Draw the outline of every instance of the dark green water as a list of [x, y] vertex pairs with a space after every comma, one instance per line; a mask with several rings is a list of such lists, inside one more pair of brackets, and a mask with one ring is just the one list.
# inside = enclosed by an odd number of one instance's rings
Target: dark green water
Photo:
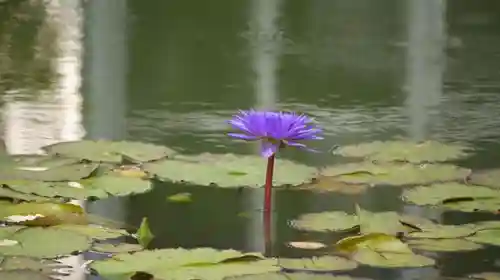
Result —
[[[61, 6], [54, 1], [14, 1], [0, 6], [0, 89], [3, 118], [3, 134], [10, 152], [33, 153], [41, 146], [58, 141], [85, 138], [130, 139], [167, 145], [188, 153], [213, 152], [255, 154], [256, 146], [234, 142], [225, 136], [227, 119], [237, 110], [253, 107], [297, 110], [314, 116], [325, 130], [325, 140], [316, 145], [325, 155], [310, 154], [300, 151], [287, 151], [284, 156], [312, 165], [332, 164], [335, 159], [326, 153], [332, 146], [395, 137], [468, 142], [478, 149], [477, 155], [460, 164], [474, 168], [497, 167], [500, 159], [500, 2], [496, 0], [468, 1], [403, 0], [355, 1], [332, 0], [288, 1], [281, 0], [213, 1], [174, 0], [127, 1], [123, 0], [89, 1], [64, 0]], [[155, 236], [153, 247], [194, 247], [205, 246], [259, 251], [264, 248], [259, 210], [263, 195], [261, 191], [236, 192], [231, 190], [161, 184], [153, 192], [125, 199], [88, 205], [89, 211], [137, 226], [143, 216], [148, 216]], [[287, 241], [317, 239], [333, 243], [337, 237], [308, 235], [291, 230], [286, 222], [302, 213], [329, 210], [352, 211], [354, 201], [374, 211], [393, 210], [422, 215], [450, 223], [495, 217], [438, 212], [402, 205], [394, 189], [389, 197], [385, 191], [371, 192], [363, 196], [315, 195], [305, 192], [280, 192], [276, 193], [275, 238], [274, 254], [297, 257], [304, 253], [284, 246]], [[500, 251], [491, 248], [471, 254], [439, 254], [439, 268], [392, 271], [365, 270], [365, 275], [377, 279], [439, 279], [439, 275], [454, 276], [494, 269], [493, 264]], [[192, 191], [194, 200], [191, 204], [168, 204], [166, 196], [180, 191]], [[250, 217], [238, 217], [241, 212], [251, 213]]]

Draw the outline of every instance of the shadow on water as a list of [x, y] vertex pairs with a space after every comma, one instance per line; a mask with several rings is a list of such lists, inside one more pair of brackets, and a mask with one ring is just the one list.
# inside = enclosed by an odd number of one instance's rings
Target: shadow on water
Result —
[[[340, 0], [288, 1], [242, 1], [220, 0], [213, 2], [180, 1], [66, 0], [66, 6], [50, 6], [61, 13], [48, 13], [41, 1], [12, 1], [0, 5], [0, 87], [5, 138], [10, 152], [35, 153], [41, 146], [54, 142], [80, 139], [79, 127], [84, 126], [89, 139], [128, 139], [167, 145], [189, 153], [207, 152], [252, 154], [256, 151], [252, 145], [238, 143], [226, 137], [226, 121], [238, 108], [265, 107], [300, 111], [313, 115], [325, 129], [325, 139], [315, 147], [326, 153], [332, 146], [405, 136], [409, 138], [467, 142], [477, 148], [477, 154], [459, 165], [478, 169], [499, 166], [500, 108], [500, 2], [493, 0], [476, 1], [388, 0], [373, 2], [366, 0], [356, 2]], [[254, 251], [262, 250], [263, 240], [259, 206], [263, 189], [238, 190], [163, 183], [157, 183], [152, 192], [127, 198], [88, 203], [87, 210], [137, 227], [143, 217], [148, 217], [156, 238], [150, 246], [158, 248], [209, 246]], [[311, 256], [319, 253], [289, 248], [285, 242], [318, 240], [331, 245], [342, 236], [337, 234], [312, 234], [291, 229], [288, 222], [302, 213], [337, 210], [352, 213], [354, 202], [372, 211], [392, 210], [425, 216], [449, 224], [499, 218], [491, 215], [444, 212], [403, 205], [398, 197], [401, 190], [397, 188], [378, 188], [358, 196], [276, 190], [273, 254], [290, 257]], [[436, 255], [438, 268], [399, 270], [361, 269], [360, 274], [376, 279], [437, 279], [442, 275], [462, 276], [468, 273], [500, 269], [493, 266], [500, 253], [497, 246], [470, 253], [445, 253]], [[332, 156], [290, 151], [285, 156], [319, 167], [336, 162]], [[179, 192], [192, 192], [193, 203], [178, 204], [167, 201], [167, 196]], [[62, 46], [53, 44], [61, 37], [66, 38], [72, 51], [82, 47], [85, 54], [69, 55]], [[74, 70], [54, 66], [77, 60]], [[74, 104], [81, 94], [83, 109]]]

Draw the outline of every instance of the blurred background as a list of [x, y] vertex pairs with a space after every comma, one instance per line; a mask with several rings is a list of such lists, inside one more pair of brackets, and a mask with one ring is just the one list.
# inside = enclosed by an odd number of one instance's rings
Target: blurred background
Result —
[[[213, 152], [255, 153], [256, 147], [235, 142], [225, 136], [227, 119], [238, 109], [257, 108], [294, 110], [314, 116], [325, 130], [326, 139], [317, 145], [325, 152], [335, 145], [401, 137], [417, 140], [465, 141], [477, 148], [479, 152], [465, 164], [474, 168], [495, 167], [500, 159], [500, 55], [500, 0], [434, 0], [312, 0], [308, 1], [262, 0], [221, 0], [205, 1], [183, 0], [2, 0], [0, 4], [0, 89], [1, 133], [9, 152], [16, 154], [37, 153], [42, 146], [57, 142], [83, 139], [127, 139], [166, 145], [187, 153]], [[243, 197], [223, 190], [200, 190], [202, 199], [190, 206], [166, 206], [163, 197], [170, 189], [161, 187], [152, 194], [88, 205], [90, 211], [137, 226], [143, 216], [151, 217], [153, 230], [159, 235], [156, 246], [209, 246], [262, 251], [259, 218], [244, 220], [236, 219], [236, 213], [257, 207], [263, 197], [259, 191]], [[319, 211], [352, 204], [352, 200], [310, 195], [283, 194], [277, 203], [280, 214], [276, 235], [284, 239], [292, 238], [286, 226], [287, 219], [303, 212]], [[311, 165], [323, 165], [331, 162], [330, 157], [291, 151], [286, 156]], [[381, 197], [363, 197], [364, 202], [378, 209], [397, 207]], [[397, 276], [406, 279], [423, 279], [407, 271]], [[432, 212], [420, 214], [446, 219], [446, 215]], [[406, 212], [421, 210], [400, 206]], [[419, 273], [440, 274], [432, 269]]]

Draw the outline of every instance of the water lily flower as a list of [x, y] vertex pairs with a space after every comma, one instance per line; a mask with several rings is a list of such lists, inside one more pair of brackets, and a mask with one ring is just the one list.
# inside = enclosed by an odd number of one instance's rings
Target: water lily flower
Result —
[[291, 146], [308, 149], [305, 144], [301, 143], [303, 141], [324, 139], [319, 135], [323, 131], [313, 124], [313, 120], [305, 115], [290, 112], [276, 112], [249, 110], [247, 111], [239, 111], [229, 122], [234, 128], [241, 131], [241, 133], [229, 133], [228, 135], [232, 137], [249, 141], [261, 141], [261, 156], [268, 158], [275, 154], [281, 147]]

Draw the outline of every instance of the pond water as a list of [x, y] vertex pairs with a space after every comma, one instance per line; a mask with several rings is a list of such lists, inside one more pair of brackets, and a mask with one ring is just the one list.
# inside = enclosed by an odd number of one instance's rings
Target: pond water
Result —
[[[0, 3], [0, 83], [3, 136], [10, 153], [35, 153], [42, 146], [56, 142], [83, 139], [135, 140], [169, 146], [188, 154], [207, 152], [222, 153], [257, 154], [257, 146], [232, 140], [224, 134], [229, 130], [226, 121], [239, 109], [256, 108], [295, 110], [312, 115], [325, 130], [325, 139], [314, 146], [325, 153], [318, 154], [291, 150], [280, 155], [313, 166], [332, 164], [337, 160], [329, 153], [334, 146], [400, 137], [416, 140], [462, 141], [474, 146], [478, 151], [459, 165], [477, 169], [500, 166], [500, 34], [500, 2], [496, 0], [471, 1], [397, 0], [369, 1], [316, 0], [306, 1], [262, 0], [231, 1], [154, 0], [150, 1], [98, 0], [31, 1], [15, 0]], [[148, 216], [152, 232], [157, 236], [150, 246], [155, 248], [198, 247], [230, 248], [247, 251], [265, 251], [260, 209], [264, 190], [237, 190], [158, 183], [151, 193], [90, 203], [85, 206], [92, 213], [135, 226]], [[399, 198], [399, 189], [369, 191], [363, 195], [319, 194], [303, 191], [276, 191], [273, 221], [273, 255], [293, 257], [315, 255], [314, 251], [288, 248], [285, 242], [315, 240], [333, 244], [339, 236], [306, 234], [292, 229], [287, 222], [303, 213], [338, 210], [353, 213], [355, 202], [372, 211], [396, 211], [424, 216], [447, 224], [499, 218], [488, 214], [468, 214], [421, 208], [402, 204]], [[500, 271], [498, 249], [494, 247], [468, 254], [456, 253], [433, 255], [439, 262], [439, 267], [396, 270], [361, 269], [357, 274], [376, 279], [438, 279], [485, 271]], [[166, 196], [179, 192], [192, 192], [194, 202], [187, 204], [168, 203]], [[93, 275], [75, 279], [98, 279]]]

